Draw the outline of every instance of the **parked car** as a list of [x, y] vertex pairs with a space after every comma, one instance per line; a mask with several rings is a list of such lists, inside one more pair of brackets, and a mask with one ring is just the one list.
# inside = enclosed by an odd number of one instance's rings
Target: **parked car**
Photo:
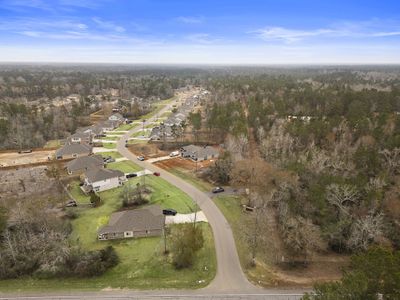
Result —
[[144, 161], [145, 160], [144, 156], [139, 156], [136, 158], [140, 161]]
[[163, 212], [164, 215], [168, 215], [175, 216], [177, 213], [177, 211], [173, 209], [164, 209]]
[[25, 149], [27, 150], [22, 150], [18, 151], [18, 154], [28, 153], [32, 153], [32, 149]]
[[160, 173], [158, 172], [154, 172], [153, 175], [158, 176], [160, 176]]
[[132, 178], [137, 176], [137, 174], [135, 173], [128, 173], [130, 174], [126, 174], [126, 178]]
[[170, 157], [174, 157], [179, 156], [179, 151], [174, 151], [169, 154]]
[[71, 200], [67, 202], [65, 206], [68, 207], [76, 207], [77, 205], [76, 201], [75, 200]]
[[224, 192], [224, 188], [220, 187], [216, 187], [212, 189], [212, 193], [219, 193]]
[[115, 159], [110, 156], [109, 157], [103, 158], [103, 160], [106, 164], [107, 163], [115, 162]]
[[128, 120], [127, 119], [126, 124], [130, 124], [134, 121], [131, 120]]

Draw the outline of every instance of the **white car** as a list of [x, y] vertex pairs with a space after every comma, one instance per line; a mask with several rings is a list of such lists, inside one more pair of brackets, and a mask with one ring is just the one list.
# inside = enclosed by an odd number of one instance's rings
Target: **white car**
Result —
[[146, 159], [142, 156], [138, 156], [137, 158], [139, 161], [143, 161]]
[[174, 151], [169, 154], [170, 157], [174, 157], [179, 156], [179, 151]]

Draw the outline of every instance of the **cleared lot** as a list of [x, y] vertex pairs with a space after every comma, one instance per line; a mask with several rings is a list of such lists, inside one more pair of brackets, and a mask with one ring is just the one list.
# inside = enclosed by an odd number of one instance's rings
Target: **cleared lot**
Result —
[[42, 150], [40, 151], [35, 151], [31, 153], [19, 154], [15, 152], [0, 153], [0, 167], [13, 166], [28, 164], [42, 162], [46, 162], [53, 157], [54, 157], [55, 153], [56, 150]]

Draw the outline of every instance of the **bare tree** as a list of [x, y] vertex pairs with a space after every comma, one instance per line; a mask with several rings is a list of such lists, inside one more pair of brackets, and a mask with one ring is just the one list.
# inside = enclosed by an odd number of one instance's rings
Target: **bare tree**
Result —
[[396, 174], [400, 172], [400, 148], [395, 148], [392, 150], [385, 149], [379, 152], [382, 156], [385, 163], [388, 169], [390, 174]]
[[344, 185], [332, 184], [327, 187], [327, 201], [332, 205], [338, 208], [339, 212], [345, 215], [349, 215], [349, 204], [355, 204], [359, 198], [359, 194], [355, 186], [348, 185]]
[[374, 214], [374, 212], [370, 212], [368, 215], [358, 220], [352, 225], [350, 237], [348, 241], [348, 247], [352, 249], [358, 249], [367, 250], [370, 243], [383, 233], [383, 213]]

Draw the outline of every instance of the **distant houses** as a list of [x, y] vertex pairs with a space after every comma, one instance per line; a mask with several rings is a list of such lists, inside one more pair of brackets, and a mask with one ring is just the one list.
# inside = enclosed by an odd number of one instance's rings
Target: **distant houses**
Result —
[[213, 147], [209, 146], [202, 146], [190, 145], [188, 146], [182, 147], [180, 150], [181, 157], [191, 159], [195, 161], [202, 161], [217, 158], [219, 157], [219, 151]]
[[127, 180], [124, 173], [118, 170], [99, 168], [95, 168], [89, 170], [84, 173], [84, 184], [81, 189], [86, 193], [91, 192], [100, 192], [121, 186]]
[[158, 236], [162, 234], [166, 217], [163, 215], [161, 207], [157, 205], [152, 205], [139, 209], [117, 212], [112, 214], [107, 225], [98, 230], [98, 240], [106, 240], [130, 238], [137, 237]]
[[89, 156], [79, 157], [67, 163], [66, 166], [68, 174], [72, 175], [81, 174], [89, 170], [97, 168], [102, 168], [104, 167], [104, 163], [103, 158], [101, 155], [93, 155]]
[[67, 137], [67, 143], [81, 144], [83, 143], [87, 144], [91, 144], [93, 140], [93, 136], [91, 132], [77, 132], [69, 137], [68, 139]]

